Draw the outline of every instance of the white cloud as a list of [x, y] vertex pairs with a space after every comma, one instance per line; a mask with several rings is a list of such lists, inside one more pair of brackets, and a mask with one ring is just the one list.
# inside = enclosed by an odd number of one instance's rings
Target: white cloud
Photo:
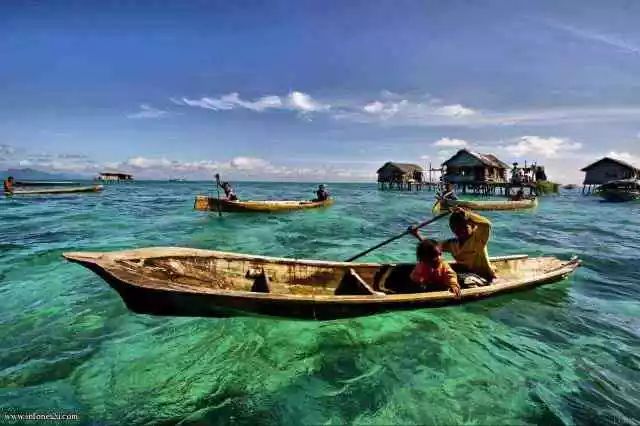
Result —
[[509, 153], [517, 157], [521, 157], [530, 154], [534, 154], [546, 158], [557, 158], [565, 153], [578, 150], [582, 148], [582, 144], [578, 142], [574, 142], [566, 138], [551, 137], [547, 138], [536, 136], [522, 136], [509, 145], [502, 147]]
[[234, 157], [229, 163], [232, 168], [239, 170], [255, 170], [271, 168], [272, 166], [269, 162], [265, 160], [260, 158], [246, 157]]
[[270, 95], [261, 97], [253, 101], [243, 100], [236, 91], [216, 98], [204, 97], [197, 99], [189, 99], [185, 97], [180, 100], [171, 99], [174, 103], [217, 111], [224, 110], [230, 110], [240, 108], [248, 109], [253, 111], [260, 112], [268, 109], [281, 108], [283, 105], [281, 98], [278, 96]]
[[149, 158], [138, 156], [129, 159], [124, 162], [123, 165], [135, 168], [143, 169], [165, 167], [170, 167], [173, 163], [165, 158]]
[[165, 116], [169, 114], [168, 111], [158, 109], [151, 106], [147, 104], [142, 104], [139, 106], [140, 110], [138, 112], [127, 115], [127, 118], [136, 119], [147, 119], [160, 118]]
[[473, 110], [465, 107], [459, 104], [452, 105], [447, 105], [437, 108], [434, 112], [437, 114], [449, 117], [463, 117], [473, 115], [477, 113]]
[[374, 101], [374, 102], [368, 104], [363, 107], [363, 110], [368, 113], [373, 114], [377, 114], [383, 111], [385, 106], [382, 102], [378, 101]]
[[348, 105], [335, 112], [334, 118], [364, 123], [379, 122], [391, 125], [453, 125], [470, 116], [475, 116], [477, 112], [460, 104], [443, 105], [439, 100], [435, 99], [420, 100], [402, 99], [396, 94], [389, 94], [381, 100], [377, 100], [367, 103], [362, 106]]
[[291, 109], [298, 110], [304, 113], [313, 112], [325, 111], [330, 109], [330, 105], [322, 104], [315, 100], [309, 95], [305, 93], [297, 91], [292, 91], [288, 96], [288, 104]]
[[274, 95], [269, 95], [258, 98], [252, 101], [247, 100], [243, 100], [237, 92], [233, 92], [216, 98], [208, 97], [203, 97], [199, 99], [191, 99], [184, 97], [180, 99], [171, 99], [175, 104], [201, 108], [217, 111], [226, 111], [236, 109], [246, 109], [257, 112], [261, 112], [272, 109], [292, 110], [305, 114], [326, 111], [330, 109], [330, 105], [321, 103], [314, 99], [308, 94], [298, 91], [293, 91], [284, 98]]
[[611, 151], [605, 155], [608, 157], [613, 158], [624, 161], [633, 165], [640, 168], [640, 156], [632, 154], [628, 152], [623, 152]]
[[454, 147], [463, 148], [468, 146], [470, 144], [465, 140], [449, 138], [445, 137], [438, 140], [432, 144], [433, 146], [440, 147]]

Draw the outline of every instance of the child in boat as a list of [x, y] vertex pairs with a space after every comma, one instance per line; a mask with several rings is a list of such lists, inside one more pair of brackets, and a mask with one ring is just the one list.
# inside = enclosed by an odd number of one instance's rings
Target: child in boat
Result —
[[9, 176], [5, 181], [4, 179], [3, 185], [4, 193], [7, 194], [12, 194], [13, 192], [14, 186], [14, 178], [11, 176]]
[[460, 287], [456, 274], [448, 263], [441, 258], [441, 252], [438, 246], [433, 242], [429, 240], [423, 240], [418, 244], [416, 252], [417, 263], [410, 276], [412, 282], [418, 285], [422, 291], [442, 290], [449, 289], [456, 297], [460, 297]]
[[326, 189], [325, 185], [321, 184], [316, 192], [316, 199], [312, 200], [314, 201], [326, 201], [329, 197], [330, 196]]
[[[435, 242], [441, 250], [451, 253], [456, 261], [456, 271], [475, 274], [488, 282], [493, 281], [496, 276], [489, 259], [487, 247], [492, 225], [490, 221], [482, 216], [459, 207], [454, 209], [449, 219], [450, 228], [457, 238], [444, 241]], [[410, 227], [410, 232], [420, 240], [424, 240], [416, 227]]]

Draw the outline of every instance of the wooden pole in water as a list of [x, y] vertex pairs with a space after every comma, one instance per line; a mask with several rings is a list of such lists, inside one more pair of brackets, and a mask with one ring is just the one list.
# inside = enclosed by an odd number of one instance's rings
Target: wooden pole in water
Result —
[[220, 182], [220, 178], [219, 174], [217, 174], [215, 175], [216, 179], [216, 183], [217, 197], [218, 201], [217, 204], [219, 217], [222, 217], [221, 211], [220, 198], [219, 190]]

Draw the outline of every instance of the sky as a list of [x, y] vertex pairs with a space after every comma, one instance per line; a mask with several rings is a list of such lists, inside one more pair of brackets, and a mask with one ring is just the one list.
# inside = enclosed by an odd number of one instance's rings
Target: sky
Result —
[[376, 171], [386, 160], [436, 166], [461, 148], [495, 154], [507, 163], [527, 161], [545, 165], [550, 179], [565, 183], [582, 182], [581, 168], [606, 154], [640, 165], [640, 2], [633, 1], [377, 1], [99, 1], [0, 1], [0, 169], [24, 167], [92, 176], [103, 169], [130, 172], [140, 179], [210, 179], [216, 172], [230, 180], [374, 181]]

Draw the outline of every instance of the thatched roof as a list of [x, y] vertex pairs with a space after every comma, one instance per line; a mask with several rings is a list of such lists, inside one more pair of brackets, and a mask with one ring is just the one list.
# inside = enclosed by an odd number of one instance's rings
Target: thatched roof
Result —
[[478, 161], [487, 166], [502, 169], [508, 169], [511, 167], [505, 163], [497, 158], [494, 154], [482, 154], [478, 153], [465, 149], [461, 149], [453, 156], [442, 164], [446, 166], [450, 162], [461, 154], [466, 153], [477, 159]]
[[377, 174], [387, 167], [393, 167], [400, 171], [401, 173], [405, 174], [407, 173], [422, 172], [423, 168], [418, 165], [407, 163], [386, 162], [381, 168], [377, 170]]
[[586, 172], [591, 169], [605, 162], [611, 162], [619, 165], [623, 167], [636, 172], [640, 172], [640, 169], [624, 161], [608, 157], [605, 157], [581, 169], [581, 171]]

